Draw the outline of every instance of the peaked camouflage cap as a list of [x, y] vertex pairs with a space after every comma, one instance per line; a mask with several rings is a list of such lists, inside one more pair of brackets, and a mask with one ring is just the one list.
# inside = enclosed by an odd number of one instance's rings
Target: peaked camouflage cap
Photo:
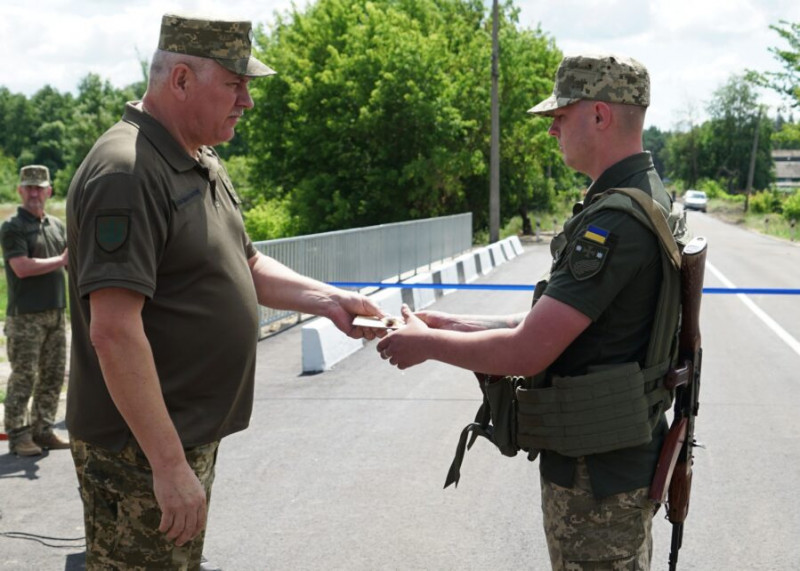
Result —
[[251, 55], [253, 36], [251, 21], [210, 20], [165, 13], [162, 19], [158, 48], [165, 51], [212, 59], [231, 72], [241, 75], [255, 77], [271, 75], [277, 73]]
[[584, 54], [564, 57], [558, 68], [552, 95], [527, 111], [534, 114], [551, 115], [557, 109], [570, 105], [581, 100], [591, 100], [634, 105], [646, 107], [650, 104], [650, 85], [648, 71], [644, 65], [632, 58], [611, 54]]
[[19, 186], [37, 186], [45, 188], [51, 186], [49, 171], [48, 167], [41, 165], [29, 165], [21, 168], [20, 173], [20, 179]]

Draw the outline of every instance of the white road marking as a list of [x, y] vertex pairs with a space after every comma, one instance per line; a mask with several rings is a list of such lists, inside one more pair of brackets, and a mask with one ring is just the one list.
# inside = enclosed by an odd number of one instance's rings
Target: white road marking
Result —
[[[736, 294], [739, 299], [760, 319], [782, 340], [796, 353], [800, 356], [800, 342], [785, 330], [749, 298], [744, 294]], [[719, 270], [706, 261], [706, 268], [712, 272], [723, 284], [724, 286], [733, 289], [737, 287], [722, 274]]]

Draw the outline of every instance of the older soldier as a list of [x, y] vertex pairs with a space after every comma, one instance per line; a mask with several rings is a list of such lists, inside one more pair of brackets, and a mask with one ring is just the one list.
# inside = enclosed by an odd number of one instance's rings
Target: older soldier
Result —
[[67, 210], [73, 340], [67, 421], [72, 437], [72, 450], [84, 505], [88, 569], [197, 569], [200, 563], [218, 443], [225, 436], [247, 428], [252, 407], [259, 304], [329, 317], [343, 332], [360, 339], [366, 332], [351, 325], [355, 314], [382, 315], [368, 298], [306, 278], [257, 251], [245, 232], [239, 198], [217, 154], [210, 146], [231, 139], [240, 116], [254, 105], [248, 91], [250, 79], [276, 73], [251, 55], [251, 22], [202, 19], [168, 14], [163, 17], [158, 48], [152, 59], [148, 87], [142, 101], [127, 104], [122, 120], [101, 136], [76, 173], [69, 190]]
[[[20, 456], [39, 456], [43, 449], [65, 449], [70, 445], [53, 432], [53, 426], [65, 375], [66, 351], [65, 322], [65, 281], [63, 268], [67, 265], [66, 234], [62, 221], [45, 213], [45, 203], [53, 192], [47, 166], [31, 165], [21, 168], [18, 192], [22, 201], [16, 215], [5, 221], [0, 229], [0, 239], [4, 255], [8, 294], [5, 328], [8, 355], [12, 371], [8, 381], [5, 405], [5, 429], [8, 435], [10, 451]], [[28, 404], [32, 395], [33, 400], [28, 421]]]
[[[671, 200], [642, 145], [643, 124], [650, 93], [648, 72], [641, 63], [623, 56], [585, 54], [565, 57], [558, 68], [553, 95], [531, 109], [531, 113], [553, 117], [549, 133], [556, 138], [566, 164], [593, 179], [583, 202], [552, 245], [554, 256], [550, 280], [537, 285], [533, 309], [523, 314], [502, 317], [458, 316], [435, 312], [412, 314], [404, 307], [408, 324], [377, 344], [383, 358], [403, 369], [431, 358], [498, 377], [520, 375], [516, 398], [540, 416], [519, 408], [512, 421], [519, 444], [534, 455], [539, 452], [544, 524], [553, 570], [649, 570], [651, 555], [651, 522], [655, 507], [648, 499], [648, 491], [667, 426], [663, 410], [670, 397], [657, 380], [665, 373], [677, 324], [677, 286], [664, 290], [674, 302], [661, 310], [659, 301], [666, 270], [673, 285], [676, 270], [662, 268], [661, 248], [654, 227], [631, 197], [611, 189], [630, 190], [652, 211], [671, 212]], [[572, 415], [562, 414], [561, 402], [578, 403]], [[595, 388], [613, 396], [604, 401], [592, 392]], [[635, 406], [643, 408], [635, 417], [627, 413]]]

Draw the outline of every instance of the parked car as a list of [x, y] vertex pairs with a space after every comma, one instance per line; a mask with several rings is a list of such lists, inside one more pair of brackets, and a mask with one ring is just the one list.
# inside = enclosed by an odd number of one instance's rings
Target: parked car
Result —
[[687, 210], [696, 210], [706, 212], [708, 200], [706, 193], [702, 191], [694, 190], [687, 190], [684, 195], [683, 200], [684, 208]]

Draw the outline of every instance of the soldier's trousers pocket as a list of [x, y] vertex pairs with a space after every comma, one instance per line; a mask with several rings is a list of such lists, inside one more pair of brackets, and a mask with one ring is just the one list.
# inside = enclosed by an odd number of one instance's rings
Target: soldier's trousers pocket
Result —
[[652, 545], [651, 529], [653, 510], [645, 488], [597, 500], [588, 492], [577, 487], [569, 489], [542, 480], [542, 495], [547, 541], [555, 569], [568, 568], [586, 570], [614, 569], [634, 571], [644, 571], [650, 568]]

